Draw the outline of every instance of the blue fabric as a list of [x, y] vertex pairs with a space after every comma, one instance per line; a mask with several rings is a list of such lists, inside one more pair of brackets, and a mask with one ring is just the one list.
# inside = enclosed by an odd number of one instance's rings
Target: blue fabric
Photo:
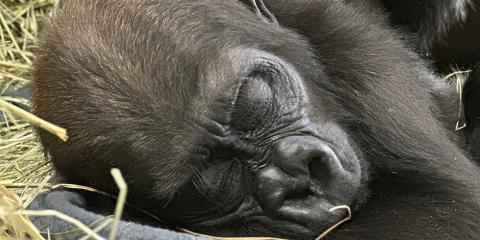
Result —
[[[30, 101], [32, 96], [31, 89], [29, 85], [27, 85], [15, 90], [8, 90], [0, 96], [1, 97], [5, 96], [7, 97], [11, 97], [24, 99]], [[30, 111], [30, 106], [28, 106], [24, 104], [16, 103], [12, 103], [15, 105], [25, 110]], [[4, 124], [6, 121], [4, 114], [1, 113], [1, 110], [0, 113], [0, 125]]]
[[[29, 206], [29, 210], [55, 210], [61, 212], [78, 220], [87, 225], [91, 224], [105, 217], [105, 216], [86, 210], [86, 201], [80, 194], [73, 192], [62, 190], [56, 190], [42, 194]], [[165, 229], [148, 226], [137, 223], [125, 221], [121, 221], [116, 239], [148, 240], [152, 239], [161, 240], [187, 240], [204, 239], [198, 237]], [[35, 217], [31, 220], [40, 231], [54, 233], [70, 231], [76, 227], [55, 217]], [[110, 226], [108, 226], [98, 234], [107, 238], [110, 232]], [[78, 239], [84, 235], [78, 233], [62, 238], [65, 239]]]

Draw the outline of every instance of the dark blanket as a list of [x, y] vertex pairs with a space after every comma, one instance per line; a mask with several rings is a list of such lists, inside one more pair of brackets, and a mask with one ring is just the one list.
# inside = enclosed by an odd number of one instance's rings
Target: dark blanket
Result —
[[[55, 190], [41, 195], [29, 206], [29, 210], [46, 210], [46, 209], [59, 211], [80, 221], [88, 226], [97, 221], [105, 218], [105, 216], [88, 210], [86, 204], [84, 197], [77, 193], [63, 190]], [[117, 239], [138, 239], [147, 240], [151, 239], [162, 240], [184, 240], [203, 239], [194, 236], [176, 232], [171, 230], [153, 227], [133, 222], [126, 221], [122, 221], [119, 227]], [[70, 231], [76, 227], [54, 217], [36, 217], [31, 220], [39, 229], [40, 231], [54, 233]], [[102, 236], [108, 238], [110, 227], [106, 227], [105, 230], [99, 233]], [[73, 234], [63, 239], [77, 239], [84, 235], [81, 234]]]
[[[8, 90], [1, 94], [0, 93], [0, 97], [10, 97], [22, 99], [30, 101], [32, 96], [31, 90], [30, 86], [27, 85], [15, 90], [11, 89], [6, 89]], [[25, 110], [29, 111], [30, 107], [27, 105], [20, 103], [12, 103], [15, 105]], [[1, 112], [2, 110], [0, 109], [0, 126], [6, 122], [5, 115]]]

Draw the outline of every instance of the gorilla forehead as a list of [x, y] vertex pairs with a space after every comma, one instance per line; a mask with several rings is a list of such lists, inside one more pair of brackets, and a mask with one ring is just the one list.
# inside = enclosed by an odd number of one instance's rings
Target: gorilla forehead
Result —
[[[249, 48], [236, 48], [234, 49], [226, 49], [225, 54], [215, 59], [211, 59], [205, 68], [202, 68], [202, 73], [197, 76], [198, 86], [198, 90], [197, 101], [193, 104], [197, 107], [203, 105], [207, 108], [214, 102], [229, 100], [230, 104], [233, 105], [238, 91], [242, 84], [247, 82], [256, 80], [263, 81], [270, 89], [264, 89], [267, 91], [273, 91], [276, 98], [293, 100], [284, 102], [285, 104], [299, 107], [301, 102], [305, 101], [306, 95], [303, 78], [291, 63], [271, 53], [262, 50]], [[258, 94], [262, 94], [262, 90], [256, 89]], [[183, 87], [187, 88], [190, 86], [186, 85]], [[308, 75], [305, 77], [312, 77]]]

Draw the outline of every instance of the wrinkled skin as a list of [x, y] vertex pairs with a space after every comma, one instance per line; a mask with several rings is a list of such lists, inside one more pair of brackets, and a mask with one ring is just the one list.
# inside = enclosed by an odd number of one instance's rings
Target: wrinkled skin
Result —
[[38, 131], [41, 140], [57, 169], [68, 181], [112, 192], [116, 191], [109, 174], [110, 167], [120, 168], [130, 186], [129, 201], [161, 217], [170, 224], [217, 236], [268, 236], [309, 240], [347, 216], [345, 210], [329, 211], [333, 206], [348, 205], [354, 210], [353, 219], [329, 235], [329, 239], [480, 239], [480, 179], [478, 166], [461, 150], [448, 126], [457, 109], [447, 110], [440, 102], [453, 96], [450, 85], [440, 80], [404, 41], [402, 35], [392, 29], [382, 8], [366, 1], [350, 2], [319, 0], [270, 0], [264, 2], [279, 22], [256, 14], [247, 1], [221, 0], [66, 0], [45, 25], [41, 34], [34, 74], [33, 92], [34, 114], [68, 129], [70, 140], [64, 143], [42, 130]]

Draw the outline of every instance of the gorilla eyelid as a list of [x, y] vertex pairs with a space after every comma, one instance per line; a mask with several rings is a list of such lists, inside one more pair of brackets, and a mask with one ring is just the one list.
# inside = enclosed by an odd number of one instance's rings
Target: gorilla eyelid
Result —
[[255, 63], [251, 72], [248, 77], [269, 77], [282, 75], [282, 70], [284, 66], [273, 58], [271, 57], [263, 56], [257, 59], [259, 60], [259, 61]]

